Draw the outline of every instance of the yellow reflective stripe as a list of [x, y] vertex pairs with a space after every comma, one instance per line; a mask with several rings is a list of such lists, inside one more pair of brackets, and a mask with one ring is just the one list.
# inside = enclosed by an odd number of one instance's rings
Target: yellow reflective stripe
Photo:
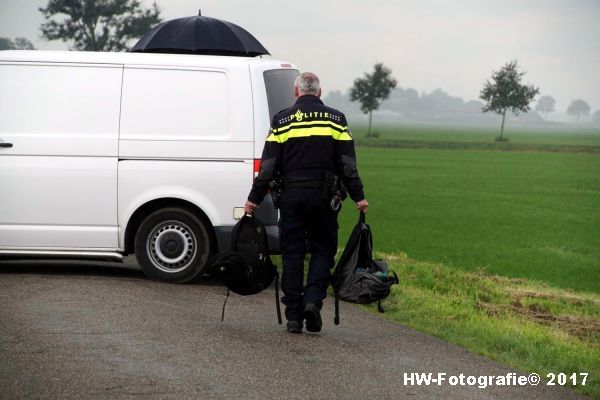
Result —
[[289, 129], [292, 127], [298, 126], [302, 126], [316, 124], [323, 124], [330, 125], [344, 131], [347, 130], [347, 126], [342, 126], [331, 121], [323, 120], [312, 120], [314, 121], [298, 122], [293, 122], [287, 125], [281, 127], [277, 129], [273, 129], [273, 132], [281, 132]]
[[315, 136], [332, 136], [332, 129], [327, 127], [314, 127], [310, 128], [296, 129], [276, 136], [279, 138], [279, 142], [282, 143], [286, 141], [291, 138], [297, 138]]
[[335, 130], [328, 127], [309, 127], [307, 128], [295, 129], [288, 132], [276, 135], [275, 134], [273, 139], [267, 138], [267, 141], [276, 141], [280, 143], [283, 143], [289, 139], [293, 138], [297, 138], [315, 136], [331, 136], [334, 140], [347, 141], [351, 141], [352, 139], [350, 135], [346, 132], [339, 132]]
[[268, 135], [266, 139], [267, 142], [279, 142], [278, 137], [272, 133]]
[[349, 133], [347, 132], [343, 132], [333, 131], [333, 135], [332, 135], [335, 140], [344, 141], [351, 141], [353, 140]]

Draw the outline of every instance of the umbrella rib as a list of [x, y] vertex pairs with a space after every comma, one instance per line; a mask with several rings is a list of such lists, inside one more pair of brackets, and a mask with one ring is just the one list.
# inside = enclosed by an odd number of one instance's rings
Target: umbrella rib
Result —
[[[164, 24], [165, 24], [170, 21], [166, 21], [161, 23], [155, 27], [149, 32], [146, 34], [150, 34], [147, 38], [145, 34], [140, 40], [141, 43], [142, 39], [146, 44], [146, 46], [148, 45], [160, 30]], [[140, 43], [138, 42], [132, 47], [135, 48]], [[144, 51], [143, 47], [141, 51]]]
[[237, 31], [231, 26], [229, 25], [232, 25], [241, 29], [244, 29], [242, 28], [237, 26], [237, 25], [230, 23], [227, 21], [222, 21], [230, 30], [234, 35], [243, 51], [245, 54], [249, 54], [249, 52], [246, 46], [242, 40], [240, 38]]
[[[183, 28], [185, 24], [189, 22], [190, 20], [196, 18], [194, 17], [186, 17], [184, 21], [180, 24], [177, 27], [177, 28], [172, 36], [170, 40], [170, 42], [173, 42], [179, 33]], [[173, 45], [176, 45], [176, 43], [173, 43]]]
[[227, 27], [234, 36], [235, 38], [238, 42], [239, 47], [242, 49], [240, 52], [248, 54], [246, 47], [243, 42], [239, 37], [237, 34], [236, 30], [231, 27], [229, 22], [225, 21], [222, 21]]

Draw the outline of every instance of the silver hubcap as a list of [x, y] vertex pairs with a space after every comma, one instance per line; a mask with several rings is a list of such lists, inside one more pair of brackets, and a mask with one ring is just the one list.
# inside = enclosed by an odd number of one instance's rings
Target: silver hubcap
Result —
[[197, 250], [197, 244], [196, 239], [190, 228], [180, 221], [166, 221], [155, 226], [148, 237], [147, 250], [151, 260], [155, 267], [164, 272], [171, 273], [177, 273], [187, 268], [192, 262]]

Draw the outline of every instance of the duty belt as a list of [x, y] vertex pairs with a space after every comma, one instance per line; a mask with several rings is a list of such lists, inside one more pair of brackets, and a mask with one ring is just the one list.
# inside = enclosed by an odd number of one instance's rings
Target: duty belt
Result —
[[325, 181], [323, 180], [310, 180], [294, 181], [288, 182], [284, 180], [283, 183], [283, 187], [284, 189], [289, 188], [324, 188], [325, 186]]

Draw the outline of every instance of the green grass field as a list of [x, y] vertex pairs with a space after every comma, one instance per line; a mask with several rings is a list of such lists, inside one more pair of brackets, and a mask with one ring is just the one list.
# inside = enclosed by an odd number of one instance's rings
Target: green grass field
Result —
[[[373, 226], [376, 249], [391, 254], [403, 251], [416, 260], [433, 261], [464, 270], [484, 269], [487, 273], [545, 281], [555, 286], [600, 293], [600, 155], [581, 153], [511, 152], [408, 149], [357, 148], [359, 171], [363, 179], [370, 206], [368, 220]], [[340, 220], [340, 242], [345, 240], [357, 217], [351, 202], [346, 202]]]

